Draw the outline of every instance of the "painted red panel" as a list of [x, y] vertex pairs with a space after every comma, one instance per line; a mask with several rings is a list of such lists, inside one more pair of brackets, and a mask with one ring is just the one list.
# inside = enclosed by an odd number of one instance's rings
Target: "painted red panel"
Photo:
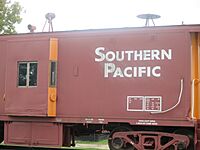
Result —
[[6, 66], [5, 68], [6, 62], [5, 60], [6, 56], [6, 42], [4, 41], [0, 41], [0, 114], [4, 113], [4, 109], [5, 103], [4, 99], [5, 95], [5, 72]]
[[10, 143], [15, 144], [23, 144], [30, 145], [31, 143], [31, 123], [17, 122], [14, 122], [10, 123], [5, 123], [4, 138], [5, 145], [6, 144]]
[[[190, 91], [191, 87], [190, 76], [190, 36], [187, 32], [176, 30], [153, 30], [141, 31], [137, 30], [135, 31], [119, 30], [104, 32], [91, 32], [81, 33], [77, 35], [68, 35], [59, 39], [58, 88], [58, 116], [68, 117], [99, 118], [115, 118], [144, 119], [146, 118], [154, 120], [158, 119], [163, 120], [186, 120], [190, 109], [191, 94]], [[103, 47], [105, 48], [104, 54], [110, 51], [116, 53], [116, 51], [154, 50], [160, 51], [163, 49], [167, 50], [172, 49], [172, 59], [154, 60], [134, 60], [128, 61], [128, 56], [122, 61], [117, 61], [115, 60], [111, 62], [107, 61], [96, 62], [94, 58], [100, 58], [95, 53], [96, 48]], [[123, 70], [127, 67], [151, 67], [160, 66], [160, 77], [157, 77], [144, 75], [143, 77], [111, 77], [114, 75], [110, 73], [108, 78], [104, 77], [106, 63], [112, 63], [119, 67]], [[153, 102], [153, 100], [145, 103], [147, 111], [142, 111], [140, 112], [127, 110], [127, 96], [162, 97]], [[158, 114], [152, 114], [151, 111], [164, 111], [176, 105], [181, 91], [183, 87], [180, 104], [173, 110], [166, 113]], [[74, 69], [78, 70], [78, 75], [74, 75]], [[181, 80], [185, 81], [184, 82], [181, 88]], [[177, 111], [183, 113], [176, 113]]]
[[[47, 101], [48, 81], [48, 65], [49, 47], [49, 43], [48, 39], [44, 40], [45, 39], [41, 39], [33, 40], [24, 38], [20, 39], [15, 38], [17, 39], [13, 40], [9, 40], [7, 48], [6, 69], [6, 88], [5, 113], [11, 115], [35, 116], [46, 116], [47, 112]], [[33, 87], [27, 88], [17, 86], [17, 81], [18, 73], [17, 66], [19, 61], [38, 61], [38, 68], [37, 87]]]
[[62, 146], [62, 132], [63, 128], [61, 124], [49, 123], [29, 122], [12, 122], [8, 123], [5, 123], [5, 135], [4, 133], [5, 144], [13, 144], [28, 145], [39, 146], [37, 145], [43, 146], [48, 145], [55, 146]]
[[[35, 116], [45, 116], [46, 111], [47, 89], [48, 82], [45, 74], [48, 74], [48, 64], [46, 60], [48, 60], [48, 44], [47, 40], [38, 40], [42, 38], [58, 37], [59, 44], [57, 93], [58, 91], [57, 108], [57, 116], [56, 121], [75, 122], [88, 122], [88, 117], [91, 124], [93, 118], [97, 120], [100, 119], [102, 124], [104, 119], [108, 122], [111, 120], [118, 122], [123, 121], [137, 124], [137, 120], [143, 120], [148, 119], [159, 123], [161, 119], [167, 122], [176, 120], [183, 121], [187, 121], [191, 108], [191, 54], [190, 31], [200, 30], [198, 26], [192, 28], [183, 26], [181, 27], [164, 27], [146, 28], [124, 29], [97, 30], [87, 31], [65, 32], [42, 34], [34, 34], [34, 38], [29, 35], [13, 36], [14, 39], [10, 40], [7, 50], [6, 86], [6, 110], [7, 114], [11, 114]], [[21, 59], [32, 60], [34, 59], [39, 61], [38, 79], [38, 87], [27, 89], [16, 89], [16, 62]], [[171, 49], [171, 58], [169, 59], [156, 55], [156, 53], [163, 51]], [[112, 54], [122, 53], [126, 53], [124, 59], [120, 61], [112, 60]], [[103, 48], [100, 52], [107, 56], [108, 60], [97, 61], [100, 57], [97, 53], [97, 48]], [[106, 76], [106, 67], [109, 63], [115, 66], [114, 73], [110, 73]], [[138, 96], [145, 98], [140, 102], [134, 101], [129, 104], [129, 97], [135, 97]], [[133, 54], [135, 51], [144, 53], [141, 61], [139, 55], [135, 61]], [[135, 73], [134, 67], [137, 69], [145, 67], [145, 73]], [[160, 67], [153, 74], [151, 70], [155, 67]], [[158, 113], [168, 110], [174, 107], [176, 108], [164, 113]], [[134, 110], [135, 108], [142, 109], [140, 112]], [[119, 69], [120, 68], [123, 74], [121, 77]], [[148, 54], [153, 52], [155, 56]], [[159, 112], [154, 114], [150, 112]], [[17, 42], [16, 39], [22, 40]], [[129, 71], [125, 71], [128, 67]]]
[[62, 125], [53, 123], [32, 123], [33, 127], [32, 127], [34, 131], [33, 133], [32, 131], [32, 144], [35, 145], [47, 145], [58, 146], [62, 146], [62, 132], [63, 134], [62, 130], [62, 128], [63, 130]]

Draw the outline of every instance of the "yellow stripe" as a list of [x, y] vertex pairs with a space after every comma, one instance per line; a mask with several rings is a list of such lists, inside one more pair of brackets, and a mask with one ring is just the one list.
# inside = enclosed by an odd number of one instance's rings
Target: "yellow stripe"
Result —
[[200, 119], [200, 108], [199, 108], [200, 106], [200, 33], [198, 33], [198, 53], [197, 51], [198, 55], [197, 53], [198, 59], [198, 63], [197, 61], [198, 69], [198, 74], [197, 79], [198, 77], [197, 84], [197, 92], [198, 106], [198, 110], [199, 110], [198, 113], [198, 119]]
[[200, 69], [200, 64], [199, 66], [200, 60], [200, 55], [199, 57], [200, 51], [199, 45], [200, 43], [200, 33], [192, 33], [192, 87], [193, 85], [192, 90], [192, 111], [193, 109], [192, 113], [192, 117], [195, 119], [199, 119], [200, 118], [200, 114], [198, 113], [200, 113], [199, 106], [200, 108], [199, 91], [199, 79], [200, 73], [199, 75]]
[[[53, 117], [57, 116], [56, 115], [56, 106], [57, 92], [57, 88], [55, 87], [50, 87], [49, 85], [48, 90], [48, 116]], [[49, 57], [49, 62], [53, 61], [57, 61], [58, 59], [58, 39], [54, 38], [51, 38], [50, 41]], [[51, 69], [49, 65], [49, 71], [48, 78], [50, 82], [50, 69]]]
[[52, 116], [52, 117], [56, 116], [56, 104], [57, 94], [56, 96], [57, 92], [56, 88], [50, 88], [49, 86], [48, 91], [48, 116]]
[[57, 61], [58, 57], [58, 39], [54, 38], [51, 38], [50, 41], [50, 51], [49, 60], [52, 60]]

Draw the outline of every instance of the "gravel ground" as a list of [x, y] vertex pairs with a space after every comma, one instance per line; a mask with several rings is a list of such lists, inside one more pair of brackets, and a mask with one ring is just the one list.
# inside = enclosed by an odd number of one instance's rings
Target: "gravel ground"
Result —
[[107, 143], [106, 145], [100, 144], [76, 144], [76, 147], [79, 148], [79, 147], [82, 148], [97, 148], [99, 150], [109, 150]]

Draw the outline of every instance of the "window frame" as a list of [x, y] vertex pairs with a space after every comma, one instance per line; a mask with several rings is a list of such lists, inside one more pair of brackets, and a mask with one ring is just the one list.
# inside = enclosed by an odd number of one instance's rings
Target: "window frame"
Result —
[[[51, 60], [50, 59], [49, 66], [49, 87], [56, 87], [57, 85], [57, 61]], [[54, 79], [55, 80], [54, 83], [56, 84], [51, 84], [53, 83], [52, 80], [52, 63], [55, 63], [55, 67], [54, 72], [55, 70]]]
[[[17, 73], [18, 71], [17, 76], [17, 87], [20, 88], [33, 88], [38, 86], [38, 62], [36, 61], [18, 61], [17, 64]], [[20, 64], [26, 64], [27, 65], [26, 72], [27, 70], [26, 75], [26, 85], [24, 86], [20, 86], [19, 83], [19, 70], [20, 72], [19, 68]], [[30, 64], [37, 64], [37, 68], [36, 81], [36, 86], [29, 85], [30, 83], [29, 84], [30, 80]]]

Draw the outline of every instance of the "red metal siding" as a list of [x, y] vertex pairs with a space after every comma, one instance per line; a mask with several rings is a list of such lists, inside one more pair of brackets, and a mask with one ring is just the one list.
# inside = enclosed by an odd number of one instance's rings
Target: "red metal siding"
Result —
[[[67, 37], [60, 38], [59, 42], [58, 75], [58, 116], [67, 117], [100, 118], [133, 119], [139, 120], [144, 119], [155, 119], [186, 120], [190, 107], [190, 48], [189, 34], [184, 32], [168, 31], [162, 31], [156, 30], [156, 32], [153, 31], [149, 32], [120, 32], [101, 34], [95, 34], [73, 35], [73, 38]], [[124, 77], [112, 77], [104, 78], [104, 65], [107, 61], [101, 62], [95, 62], [95, 49], [98, 47], [105, 47], [105, 49], [114, 51], [131, 50], [137, 50], [172, 49], [172, 59], [170, 60], [129, 61], [125, 60], [121, 62], [111, 62], [122, 68], [130, 66], [136, 67], [143, 66], [160, 66], [161, 68], [160, 72], [161, 76], [159, 78], [153, 77], [130, 78]], [[177, 103], [180, 91], [180, 82], [182, 78], [184, 81], [184, 87], [180, 105], [176, 109], [164, 114], [150, 114], [150, 112], [131, 112], [127, 111], [127, 96], [162, 96], [162, 111], [172, 107]], [[177, 111], [182, 113], [176, 113]]]
[[[200, 29], [194, 26], [191, 30], [189, 27], [165, 27], [154, 27], [156, 28], [122, 29], [87, 31], [66, 32], [43, 34], [35, 34], [33, 38], [28, 33], [27, 35], [15, 36], [8, 40], [9, 44], [7, 47], [6, 90], [6, 105], [5, 109], [7, 114], [28, 116], [45, 116], [47, 107], [48, 67], [48, 42], [47, 38], [58, 38], [59, 43], [58, 66], [58, 79], [57, 90], [58, 94], [57, 105], [57, 117], [54, 121], [67, 122], [83, 122], [92, 123], [94, 119], [101, 123], [112, 121], [121, 122], [129, 122], [135, 124], [169, 125], [170, 121], [176, 121], [176, 120], [188, 122], [188, 118], [191, 107], [191, 50], [190, 36], [189, 31]], [[157, 51], [172, 49], [172, 59], [152, 60], [127, 60], [128, 55], [123, 61], [113, 61], [109, 62], [105, 60], [100, 62], [94, 60], [100, 57], [95, 54], [96, 47], [105, 47], [104, 53], [111, 51], [113, 53], [125, 51], [130, 51], [159, 50]], [[27, 89], [17, 89], [16, 84], [17, 69], [16, 62], [23, 60], [38, 60], [39, 64], [38, 69], [38, 87]], [[159, 66], [160, 77], [150, 76], [145, 75], [142, 77], [113, 77], [110, 73], [108, 78], [104, 77], [106, 63], [112, 63], [123, 70], [127, 67], [152, 67]], [[176, 105], [180, 96], [181, 95], [181, 99], [180, 104], [174, 109], [168, 112], [160, 114], [152, 114], [151, 111], [164, 111]], [[181, 94], [181, 80], [183, 80], [183, 90]], [[140, 112], [131, 110], [140, 108]], [[136, 96], [141, 97], [141, 101], [136, 99]], [[176, 126], [183, 126], [182, 122]], [[145, 101], [145, 111], [143, 107]], [[163, 120], [162, 124], [158, 124]]]
[[6, 52], [6, 42], [4, 41], [0, 41], [0, 114], [3, 114], [4, 112], [5, 100], [4, 102], [5, 92], [5, 72], [6, 66], [5, 68], [6, 62], [5, 64]]
[[[46, 116], [47, 112], [47, 101], [48, 81], [48, 67], [49, 45], [49, 40], [39, 39], [38, 40], [24, 39], [18, 40], [16, 39], [8, 41], [7, 51], [6, 66], [6, 96], [5, 113], [11, 115], [35, 116]], [[37, 87], [32, 87], [28, 88], [18, 87], [17, 84], [18, 73], [17, 66], [19, 61], [38, 61], [38, 68]]]
[[4, 140], [5, 144], [11, 144], [30, 145], [35, 145], [46, 146], [44, 145], [53, 146], [62, 146], [62, 132], [63, 128], [61, 124], [46, 123], [34, 122], [36, 123], [28, 122], [7, 122], [9, 123], [5, 123]]

